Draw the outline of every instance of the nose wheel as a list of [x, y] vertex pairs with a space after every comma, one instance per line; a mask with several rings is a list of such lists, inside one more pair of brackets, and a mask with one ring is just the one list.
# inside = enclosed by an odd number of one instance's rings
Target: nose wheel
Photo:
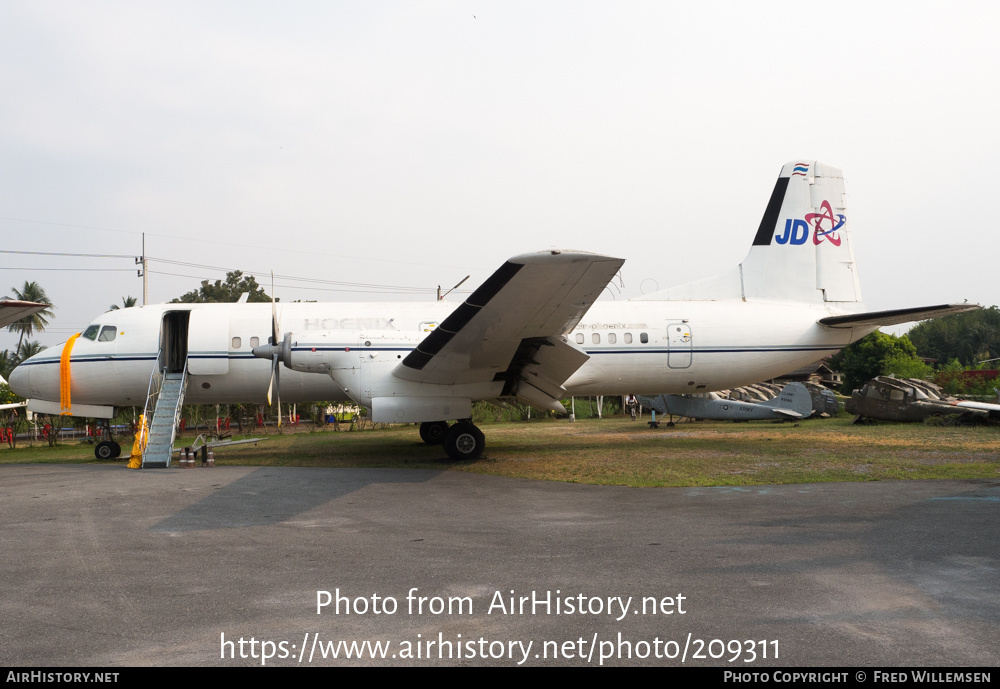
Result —
[[105, 440], [98, 443], [95, 447], [95, 457], [100, 460], [109, 460], [118, 458], [121, 454], [121, 446], [116, 442], [112, 440]]
[[457, 461], [464, 461], [480, 458], [485, 448], [485, 436], [475, 425], [467, 421], [460, 421], [451, 427], [444, 439], [444, 447], [449, 457]]

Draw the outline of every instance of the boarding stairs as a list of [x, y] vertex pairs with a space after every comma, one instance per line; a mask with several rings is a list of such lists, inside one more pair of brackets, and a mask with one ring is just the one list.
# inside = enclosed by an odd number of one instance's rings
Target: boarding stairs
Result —
[[173, 445], [184, 399], [187, 381], [187, 366], [186, 361], [183, 372], [163, 373], [159, 383], [159, 392], [150, 395], [151, 400], [147, 402], [147, 406], [152, 402], [154, 409], [149, 431], [148, 441], [142, 455], [142, 468], [169, 468], [173, 450]]

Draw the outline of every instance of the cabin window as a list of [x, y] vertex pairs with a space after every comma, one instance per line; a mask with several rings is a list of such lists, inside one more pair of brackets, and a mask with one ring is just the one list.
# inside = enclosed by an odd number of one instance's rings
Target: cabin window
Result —
[[575, 338], [578, 345], [579, 344], [584, 344], [585, 339], [583, 333], [577, 333]]
[[631, 333], [625, 333], [624, 336], [624, 342], [627, 344], [632, 344], [633, 340], [633, 337]]
[[96, 340], [100, 325], [91, 325], [83, 332], [82, 337], [92, 341]]
[[117, 334], [117, 330], [116, 326], [104, 326], [101, 331], [97, 341], [104, 342], [110, 342], [115, 340]]
[[903, 391], [894, 389], [890, 391], [890, 401], [902, 401], [905, 396]]
[[598, 333], [593, 333], [592, 336], [592, 340], [593, 344], [600, 344], [601, 340], [600, 334]]
[[609, 344], [615, 344], [617, 339], [616, 334], [614, 333], [609, 333], [608, 336], [608, 340]]
[[259, 337], [254, 336], [250, 338], [250, 347], [253, 348], [258, 347], [260, 342]]
[[238, 336], [234, 336], [232, 339], [232, 348], [234, 349], [238, 349], [241, 347], [242, 341], [241, 343], [241, 338]]
[[644, 332], [640, 334], [640, 342], [644, 344], [649, 342], [648, 341], [648, 334]]

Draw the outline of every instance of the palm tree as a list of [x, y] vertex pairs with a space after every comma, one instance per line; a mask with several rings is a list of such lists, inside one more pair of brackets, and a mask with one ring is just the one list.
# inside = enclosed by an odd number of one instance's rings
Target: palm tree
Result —
[[24, 344], [18, 348], [16, 360], [19, 363], [24, 361], [47, 348], [43, 346], [36, 340], [24, 342]]
[[112, 304], [109, 310], [119, 310], [119, 308], [128, 308], [136, 306], [137, 302], [137, 298], [132, 296], [124, 297], [123, 295], [122, 299], [124, 307], [120, 307], [116, 304]]
[[[19, 332], [20, 335], [16, 351], [20, 351], [22, 342], [26, 336], [31, 337], [35, 331], [43, 331], [48, 324], [48, 319], [55, 317], [49, 307], [15, 322], [8, 326], [9, 332]], [[35, 282], [25, 281], [22, 291], [12, 286], [13, 297], [4, 297], [4, 299], [11, 299], [15, 300], [49, 304], [49, 300], [44, 290]]]
[[6, 379], [9, 378], [11, 372], [18, 363], [18, 361], [16, 353], [12, 353], [6, 349], [0, 352], [0, 378]]

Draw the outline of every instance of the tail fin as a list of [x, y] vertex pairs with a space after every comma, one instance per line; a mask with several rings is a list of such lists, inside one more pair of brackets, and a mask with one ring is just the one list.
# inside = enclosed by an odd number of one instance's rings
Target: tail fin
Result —
[[803, 383], [793, 382], [785, 386], [776, 397], [760, 404], [771, 408], [778, 412], [791, 412], [801, 418], [808, 418], [813, 413], [813, 405], [811, 395]]
[[847, 216], [843, 175], [839, 169], [814, 161], [793, 161], [783, 166], [748, 255], [734, 271], [712, 278], [675, 287], [644, 297], [650, 299], [713, 300], [738, 298], [746, 300], [788, 301], [818, 303], [862, 301]]

